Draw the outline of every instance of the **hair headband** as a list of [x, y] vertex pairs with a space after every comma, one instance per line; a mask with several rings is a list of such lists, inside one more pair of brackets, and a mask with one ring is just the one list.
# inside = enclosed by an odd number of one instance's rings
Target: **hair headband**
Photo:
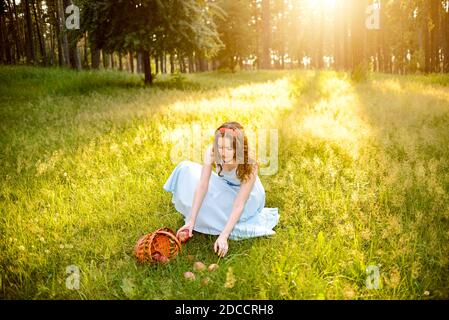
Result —
[[236, 137], [238, 136], [238, 132], [234, 129], [230, 128], [221, 128], [220, 127], [219, 132], [223, 134], [227, 132], [229, 132], [233, 135], [232, 136]]

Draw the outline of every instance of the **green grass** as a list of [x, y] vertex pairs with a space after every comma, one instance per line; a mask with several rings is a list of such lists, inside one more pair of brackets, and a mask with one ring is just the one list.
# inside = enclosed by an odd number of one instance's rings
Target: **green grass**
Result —
[[[410, 76], [372, 75], [366, 82], [354, 83], [346, 73], [287, 71], [194, 74], [180, 77], [160, 76], [153, 88], [144, 88], [140, 77], [118, 72], [74, 72], [66, 70], [19, 67], [0, 67], [0, 178], [0, 296], [7, 299], [364, 299], [449, 299], [449, 76]], [[210, 274], [198, 274], [195, 282], [184, 281], [183, 272], [192, 270], [191, 255], [208, 265], [218, 260], [213, 251], [214, 237], [197, 233], [177, 258], [165, 266], [141, 266], [133, 258], [133, 246], [141, 235], [164, 225], [176, 230], [184, 222], [171, 203], [171, 195], [161, 188], [176, 164], [171, 155], [176, 130], [214, 129], [224, 121], [239, 120], [247, 129], [274, 128], [279, 132], [279, 167], [276, 175], [260, 176], [267, 193], [266, 207], [279, 207], [280, 217], [275, 236], [230, 242], [229, 254], [219, 261], [220, 269]], [[371, 265], [379, 266], [381, 287], [376, 290], [366, 288], [366, 268]], [[79, 290], [68, 290], [66, 268], [75, 264], [81, 271]], [[211, 137], [194, 135], [204, 146]], [[210, 283], [202, 287], [201, 279], [210, 277]]]

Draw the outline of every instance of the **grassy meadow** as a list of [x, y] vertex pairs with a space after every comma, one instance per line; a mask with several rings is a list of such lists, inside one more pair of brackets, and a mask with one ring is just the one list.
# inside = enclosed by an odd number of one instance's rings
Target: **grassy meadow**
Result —
[[[89, 72], [23, 67], [0, 67], [0, 297], [4, 299], [449, 299], [449, 76], [398, 76], [374, 74], [365, 82], [354, 82], [347, 73], [303, 71], [266, 71], [230, 73], [221, 72], [176, 76], [158, 76], [154, 88], [143, 87], [141, 77], [115, 71]], [[170, 155], [177, 139], [186, 138], [189, 143], [205, 145], [211, 137], [195, 135], [195, 130], [213, 130], [223, 122], [235, 120], [252, 130], [270, 128], [278, 130], [279, 167], [276, 174], [260, 176], [266, 191], [266, 207], [279, 207], [280, 219], [275, 236], [230, 242], [229, 253], [220, 261], [212, 250], [216, 237], [197, 233], [183, 248], [182, 253], [167, 265], [145, 266], [137, 263], [133, 255], [134, 244], [141, 235], [167, 225], [176, 231], [184, 222], [171, 203], [171, 195], [161, 188], [176, 164]], [[189, 255], [207, 265], [218, 262], [220, 268], [214, 272], [197, 273], [196, 281], [186, 281], [182, 273], [193, 270]], [[67, 267], [73, 265], [80, 269], [80, 290], [67, 290]], [[368, 266], [377, 266], [380, 277], [378, 290], [366, 286]], [[183, 138], [172, 134], [180, 129], [192, 133]], [[208, 276], [209, 284], [201, 283]]]

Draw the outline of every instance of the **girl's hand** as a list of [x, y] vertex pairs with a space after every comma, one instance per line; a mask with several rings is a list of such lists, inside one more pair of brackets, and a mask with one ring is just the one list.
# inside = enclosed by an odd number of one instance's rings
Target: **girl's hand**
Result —
[[228, 250], [228, 244], [227, 237], [223, 235], [220, 235], [217, 239], [214, 245], [214, 252], [218, 254], [220, 257], [224, 257], [227, 254]]
[[176, 236], [178, 238], [180, 232], [186, 229], [189, 231], [189, 238], [193, 236], [193, 231], [194, 223], [190, 221], [188, 223], [183, 226], [177, 231]]

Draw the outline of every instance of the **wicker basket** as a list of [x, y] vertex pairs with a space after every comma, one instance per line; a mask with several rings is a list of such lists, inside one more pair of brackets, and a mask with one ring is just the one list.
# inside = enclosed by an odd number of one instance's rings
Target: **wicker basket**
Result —
[[160, 228], [153, 232], [141, 237], [137, 242], [134, 249], [134, 253], [138, 261], [142, 263], [165, 263], [176, 256], [181, 250], [181, 244], [172, 230], [168, 228]]

